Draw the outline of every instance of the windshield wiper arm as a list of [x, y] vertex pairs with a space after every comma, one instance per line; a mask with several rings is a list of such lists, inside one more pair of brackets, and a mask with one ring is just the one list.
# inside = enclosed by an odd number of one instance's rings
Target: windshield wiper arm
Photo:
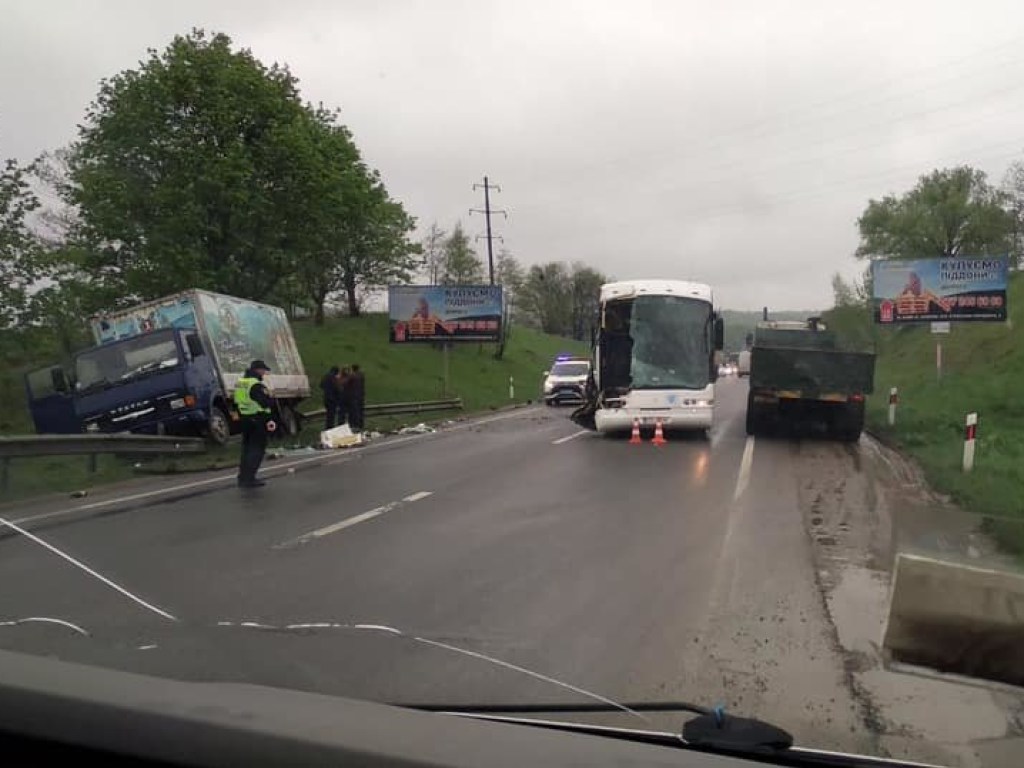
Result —
[[756, 719], [725, 714], [723, 707], [709, 708], [683, 701], [647, 701], [643, 702], [616, 702], [619, 706], [598, 702], [589, 703], [505, 704], [500, 703], [447, 705], [431, 703], [402, 703], [392, 705], [422, 710], [465, 715], [551, 713], [615, 712], [625, 708], [635, 712], [663, 712], [686, 711], [699, 715], [683, 724], [682, 739], [686, 746], [717, 751], [724, 750], [746, 753], [767, 751], [772, 752], [786, 750], [793, 746], [793, 736], [777, 726]]

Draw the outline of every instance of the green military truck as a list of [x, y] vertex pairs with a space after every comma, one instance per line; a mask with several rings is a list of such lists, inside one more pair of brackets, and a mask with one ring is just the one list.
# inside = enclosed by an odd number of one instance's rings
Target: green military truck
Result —
[[818, 317], [805, 321], [764, 321], [757, 325], [750, 357], [750, 380], [745, 429], [751, 435], [764, 433], [779, 425], [797, 422], [819, 422], [825, 425], [832, 437], [849, 443], [858, 440], [864, 425], [865, 397], [873, 391], [875, 352], [855, 349], [843, 344], [834, 332], [827, 330]]

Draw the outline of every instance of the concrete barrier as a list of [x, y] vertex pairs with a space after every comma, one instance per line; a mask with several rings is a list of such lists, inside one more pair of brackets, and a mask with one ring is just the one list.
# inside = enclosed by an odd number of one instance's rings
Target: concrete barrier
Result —
[[940, 671], [1024, 686], [1024, 576], [1011, 572], [992, 570], [907, 554], [899, 554], [894, 571], [889, 615], [882, 643], [894, 661], [930, 667]]

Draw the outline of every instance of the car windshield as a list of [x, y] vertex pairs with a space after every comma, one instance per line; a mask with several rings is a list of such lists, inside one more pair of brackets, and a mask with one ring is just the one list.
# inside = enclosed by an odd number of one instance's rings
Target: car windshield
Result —
[[584, 362], [563, 362], [554, 364], [551, 370], [551, 375], [557, 376], [574, 377], [585, 376], [589, 370], [589, 365]]
[[151, 371], [161, 371], [176, 367], [181, 362], [174, 337], [169, 334], [154, 334], [105, 345], [79, 355], [75, 367], [77, 387], [84, 390], [103, 384], [107, 385], [120, 383]]
[[[385, 702], [521, 706], [684, 701], [769, 721], [791, 732], [799, 746], [967, 768], [1020, 768], [1024, 758], [1024, 1], [480, 0], [175, 0], [171, 2], [7, 0], [0, 11], [0, 648], [189, 681], [260, 685]], [[686, 713], [571, 712], [566, 708], [531, 715], [681, 734]]]

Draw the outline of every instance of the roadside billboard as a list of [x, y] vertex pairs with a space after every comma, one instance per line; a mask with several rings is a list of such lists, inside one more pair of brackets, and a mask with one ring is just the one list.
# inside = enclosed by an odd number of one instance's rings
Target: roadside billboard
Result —
[[496, 342], [500, 340], [502, 315], [502, 287], [496, 285], [407, 286], [389, 286], [389, 340], [394, 343], [436, 342], [441, 341]]
[[874, 260], [871, 265], [875, 322], [883, 324], [954, 321], [1006, 321], [1007, 315], [1008, 256], [995, 257], [956, 257], [910, 260]]

